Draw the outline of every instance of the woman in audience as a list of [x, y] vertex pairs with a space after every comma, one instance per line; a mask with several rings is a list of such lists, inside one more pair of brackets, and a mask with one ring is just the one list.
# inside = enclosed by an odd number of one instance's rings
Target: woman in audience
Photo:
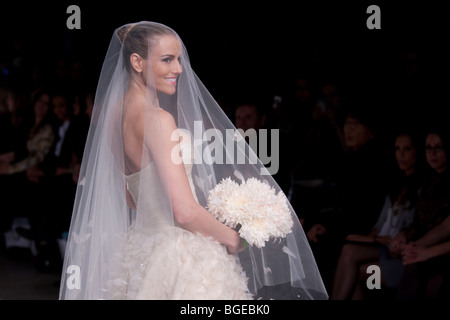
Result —
[[403, 131], [395, 136], [395, 157], [400, 174], [394, 178], [392, 182], [376, 224], [370, 233], [365, 235], [355, 234], [349, 234], [346, 238], [348, 243], [344, 245], [339, 258], [335, 275], [331, 299], [335, 300], [354, 299], [362, 299], [364, 295], [365, 279], [367, 275], [368, 265], [378, 265], [381, 270], [383, 285], [392, 288], [397, 286], [403, 270], [403, 265], [400, 258], [391, 256], [389, 252], [389, 244], [398, 234], [400, 230], [410, 225], [413, 220], [419, 193], [419, 189], [422, 183], [422, 171], [418, 167], [418, 158], [422, 154], [418, 151], [419, 145], [415, 140], [413, 134]]
[[[444, 275], [447, 274], [450, 266], [449, 255], [445, 253], [445, 241], [448, 237], [447, 229], [450, 210], [450, 177], [447, 168], [448, 144], [448, 132], [445, 126], [438, 125], [427, 132], [425, 144], [427, 162], [433, 171], [429, 180], [422, 190], [420, 202], [418, 203], [416, 216], [412, 225], [403, 231], [403, 238], [392, 244], [394, 250], [401, 253], [406, 267], [399, 287], [397, 299], [401, 300], [434, 299], [441, 297]], [[436, 254], [435, 250], [444, 254], [431, 258]], [[425, 259], [428, 253], [430, 259]]]
[[[39, 180], [39, 174], [35, 174], [34, 167], [43, 162], [50, 149], [54, 139], [54, 133], [52, 125], [52, 118], [50, 110], [51, 101], [51, 97], [48, 91], [41, 89], [34, 93], [32, 97], [32, 108], [30, 111], [30, 117], [25, 120], [26, 135], [27, 137], [26, 144], [27, 154], [23, 159], [16, 161], [13, 156], [6, 161], [0, 162], [0, 175], [7, 177], [7, 185], [4, 186], [5, 192], [3, 195], [5, 200], [3, 203], [5, 210], [10, 219], [19, 216], [28, 216], [34, 214], [36, 203], [39, 203], [39, 189], [36, 184]], [[10, 227], [10, 221], [5, 221], [1, 229]]]
[[31, 167], [42, 162], [49, 151], [54, 139], [54, 134], [51, 122], [51, 115], [50, 110], [51, 98], [49, 93], [44, 90], [40, 90], [34, 93], [32, 106], [33, 106], [32, 112], [33, 116], [29, 125], [28, 134], [28, 138], [26, 143], [28, 154], [22, 161], [4, 163], [0, 166], [0, 174], [14, 174], [24, 172]]
[[345, 237], [350, 234], [366, 234], [371, 231], [376, 222], [384, 201], [386, 190], [386, 179], [389, 167], [385, 153], [378, 141], [375, 117], [375, 110], [363, 101], [357, 101], [361, 104], [351, 106], [348, 110], [343, 129], [346, 143], [348, 150], [339, 166], [335, 195], [334, 210], [319, 213], [305, 218], [305, 229], [319, 267], [330, 292], [331, 290], [334, 273], [342, 246], [345, 242]]

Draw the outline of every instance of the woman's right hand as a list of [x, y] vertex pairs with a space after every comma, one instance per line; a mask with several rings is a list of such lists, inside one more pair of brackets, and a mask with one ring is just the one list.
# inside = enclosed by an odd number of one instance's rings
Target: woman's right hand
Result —
[[318, 242], [318, 236], [326, 234], [327, 230], [326, 229], [323, 225], [319, 224], [315, 224], [308, 230], [307, 235], [308, 239], [313, 242]]
[[406, 235], [404, 231], [400, 231], [397, 235], [397, 236], [392, 239], [389, 244], [389, 248], [390, 254], [392, 257], [398, 257], [403, 249], [403, 248], [406, 243]]
[[44, 176], [44, 173], [42, 169], [41, 169], [37, 166], [34, 166], [27, 168], [26, 173], [28, 180], [34, 183], [38, 183], [40, 178]]

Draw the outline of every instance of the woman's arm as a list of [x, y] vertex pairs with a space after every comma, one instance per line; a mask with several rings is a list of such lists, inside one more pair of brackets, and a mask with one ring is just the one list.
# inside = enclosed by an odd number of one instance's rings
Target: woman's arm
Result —
[[428, 247], [425, 247], [416, 243], [411, 243], [405, 246], [405, 248], [402, 254], [402, 260], [405, 265], [424, 261], [441, 255], [450, 254], [450, 240], [442, 243]]
[[240, 238], [237, 232], [220, 222], [203, 207], [196, 202], [191, 189], [186, 173], [184, 165], [180, 159], [173, 159], [174, 155], [180, 151], [180, 141], [177, 132], [177, 127], [173, 118], [169, 113], [161, 110], [161, 116], [162, 130], [164, 145], [169, 147], [164, 149], [163, 161], [166, 165], [166, 170], [169, 180], [169, 188], [176, 222], [182, 227], [193, 232], [198, 232], [204, 235], [212, 237], [227, 247], [231, 253], [235, 253], [239, 250]]
[[347, 235], [345, 239], [347, 241], [355, 242], [372, 243], [376, 241], [376, 236], [377, 232], [376, 229], [373, 229], [368, 235], [352, 234]]
[[[151, 157], [162, 177], [168, 179], [162, 181], [162, 187], [166, 186], [170, 197], [175, 221], [179, 226], [192, 232], [198, 232], [206, 236], [210, 236], [227, 247], [230, 253], [237, 253], [240, 249], [241, 240], [237, 232], [220, 222], [202, 206], [196, 202], [190, 186], [184, 165], [180, 158], [176, 159], [172, 157], [180, 151], [178, 129], [171, 114], [161, 109], [154, 108], [150, 111], [142, 109], [135, 107], [128, 115], [124, 128], [124, 132], [135, 137], [131, 140], [138, 141], [142, 141], [145, 134], [145, 145], [149, 150]], [[145, 116], [145, 112], [150, 112], [154, 114]]]
[[431, 258], [450, 253], [450, 241], [447, 239], [450, 238], [450, 216], [432, 229], [417, 241], [407, 244], [404, 248], [402, 254], [403, 264], [409, 264], [427, 260]]
[[422, 237], [418, 240], [416, 242], [417, 244], [422, 246], [427, 247], [440, 243], [447, 239], [450, 235], [450, 216], [449, 216], [445, 219], [439, 224], [428, 232]]

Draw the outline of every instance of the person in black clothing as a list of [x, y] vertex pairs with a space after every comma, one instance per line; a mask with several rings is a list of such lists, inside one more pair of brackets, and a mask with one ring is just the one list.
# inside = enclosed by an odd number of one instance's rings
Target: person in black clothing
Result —
[[348, 109], [343, 128], [345, 140], [348, 150], [345, 155], [338, 171], [336, 190], [336, 202], [334, 209], [305, 219], [305, 229], [327, 289], [331, 292], [333, 276], [341, 249], [348, 234], [369, 234], [376, 222], [384, 201], [386, 190], [385, 186], [387, 174], [389, 173], [386, 153], [376, 139], [375, 116], [362, 104], [360, 108], [352, 107]]
[[[20, 161], [28, 156], [27, 143], [28, 125], [24, 116], [25, 107], [29, 107], [26, 103], [26, 95], [14, 87], [9, 85], [0, 88], [5, 101], [3, 101], [5, 110], [0, 115], [0, 167], [7, 166], [11, 163]], [[17, 179], [17, 175], [12, 175], [0, 174], [0, 193], [2, 196], [2, 213], [0, 216], [0, 233], [9, 230], [13, 218], [16, 213], [17, 207], [12, 199], [14, 186]]]
[[57, 240], [69, 227], [75, 194], [76, 184], [72, 178], [72, 174], [78, 162], [77, 150], [79, 135], [79, 125], [73, 116], [70, 96], [64, 92], [55, 92], [52, 101], [52, 109], [55, 119], [53, 127], [55, 139], [47, 155], [42, 163], [33, 167], [31, 175], [35, 177], [35, 183], [39, 185], [41, 200], [37, 209], [40, 213], [31, 219], [31, 231], [18, 230], [23, 235], [36, 241], [38, 256], [36, 260], [36, 268], [44, 270], [57, 268], [61, 262]]
[[41, 212], [37, 210], [37, 206], [41, 201], [41, 190], [36, 184], [37, 176], [33, 174], [33, 168], [41, 164], [48, 154], [52, 144], [54, 143], [54, 132], [52, 128], [51, 95], [47, 88], [42, 88], [32, 93], [32, 102], [26, 110], [23, 121], [24, 121], [23, 129], [26, 137], [22, 147], [18, 146], [16, 151], [25, 147], [26, 153], [23, 157], [18, 157], [14, 151], [14, 158], [4, 162], [0, 162], [0, 178], [4, 200], [2, 204], [3, 208], [2, 218], [8, 217], [0, 226], [4, 230], [8, 230], [14, 218], [19, 217], [26, 217], [33, 220]]
[[[281, 131], [277, 126], [277, 124], [272, 122], [274, 114], [270, 104], [272, 97], [260, 93], [250, 92], [249, 93], [241, 94], [234, 104], [234, 123], [237, 129], [242, 129], [247, 141], [261, 160], [266, 167], [271, 170], [270, 172], [281, 188], [287, 195], [290, 184], [290, 170], [292, 166], [291, 160], [290, 149], [293, 144], [290, 141], [287, 134]], [[265, 150], [261, 149], [264, 145]], [[253, 135], [253, 129], [256, 135]]]

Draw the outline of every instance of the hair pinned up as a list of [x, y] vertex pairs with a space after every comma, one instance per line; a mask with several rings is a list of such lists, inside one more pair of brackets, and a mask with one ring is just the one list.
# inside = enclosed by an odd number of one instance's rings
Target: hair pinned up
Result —
[[136, 24], [128, 24], [119, 29], [117, 34], [119, 38], [123, 45], [125, 39], [129, 32], [135, 25]]
[[156, 39], [161, 36], [168, 35], [176, 36], [175, 32], [171, 29], [164, 25], [155, 23], [142, 22], [140, 23], [128, 24], [117, 30], [117, 34], [123, 46], [124, 62], [129, 73], [132, 69], [130, 62], [130, 56], [134, 53], [139, 54], [143, 59], [147, 59], [148, 54], [152, 46], [156, 43]]

